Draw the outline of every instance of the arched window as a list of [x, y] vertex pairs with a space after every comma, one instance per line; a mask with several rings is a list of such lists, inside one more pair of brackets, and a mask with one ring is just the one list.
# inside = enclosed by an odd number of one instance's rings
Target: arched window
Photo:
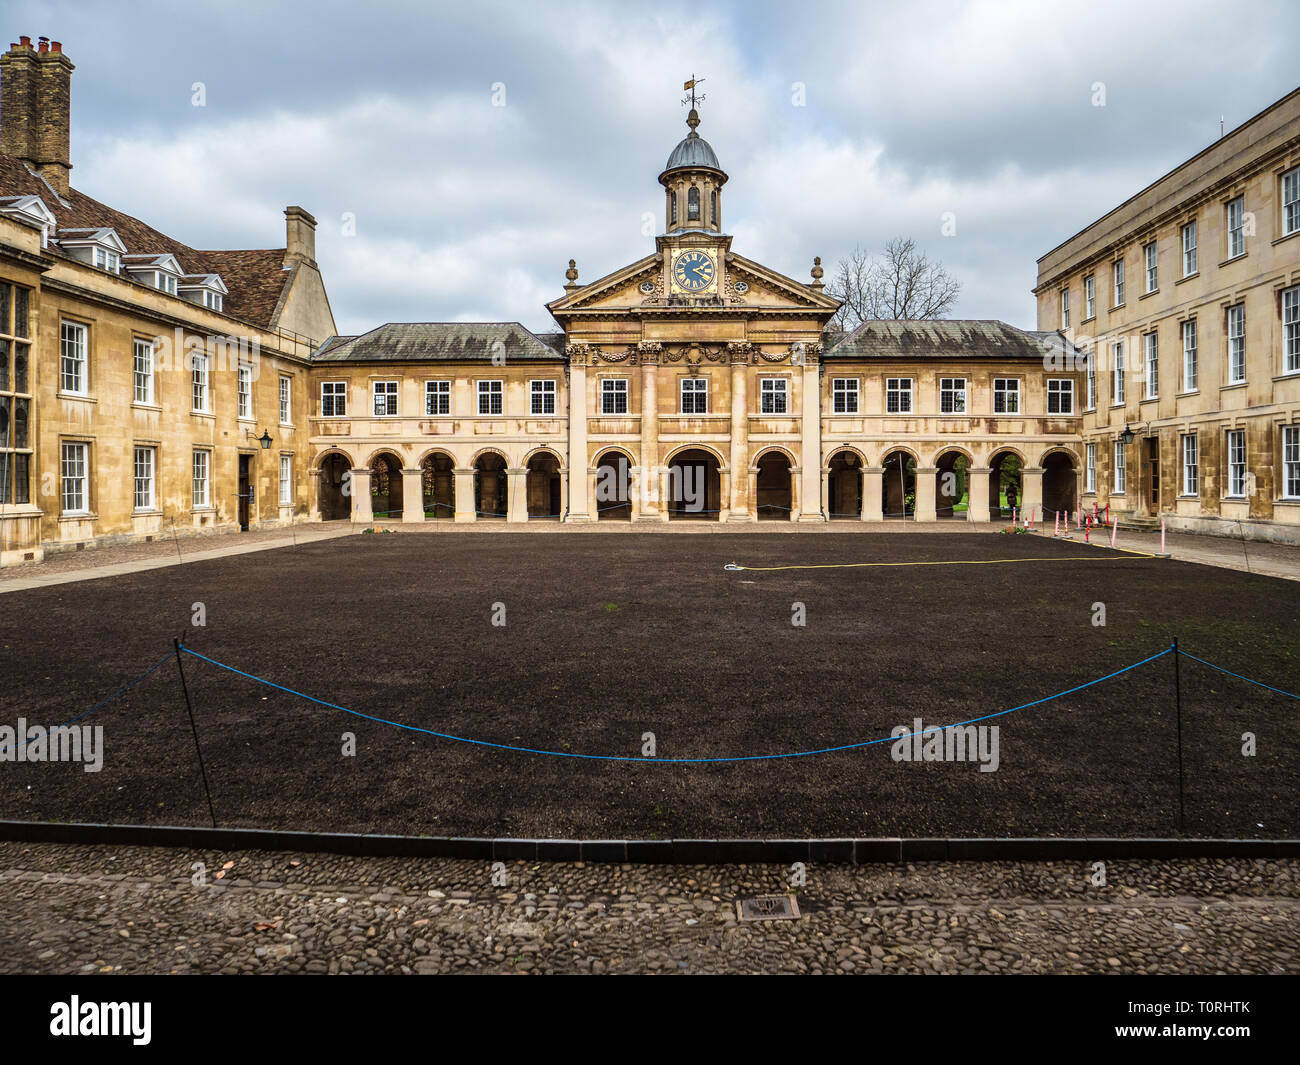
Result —
[[693, 186], [689, 189], [688, 198], [687, 217], [688, 221], [698, 221], [700, 218], [700, 213], [701, 207], [699, 189]]
[[711, 190], [710, 199], [711, 204], [710, 209], [710, 222], [716, 227], [719, 223], [717, 205], [717, 189]]
[[677, 193], [673, 191], [669, 193], [670, 207], [670, 225], [675, 225], [677, 222]]

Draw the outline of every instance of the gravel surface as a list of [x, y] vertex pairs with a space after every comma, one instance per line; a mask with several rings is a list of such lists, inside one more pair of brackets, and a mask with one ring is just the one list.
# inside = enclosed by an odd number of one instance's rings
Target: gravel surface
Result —
[[[1092, 885], [1093, 867], [1084, 863], [941, 863], [900, 866], [807, 866], [807, 885], [794, 891], [803, 915], [794, 921], [738, 922], [737, 899], [788, 892], [789, 869], [776, 865], [690, 867], [509, 863], [497, 868], [471, 861], [362, 858], [269, 852], [213, 853], [161, 848], [118, 848], [0, 843], [0, 970], [11, 973], [513, 973], [1264, 973], [1300, 973], [1300, 863], [1291, 861], [1108, 862], [1106, 887]], [[192, 882], [198, 861], [205, 866], [204, 887]]]

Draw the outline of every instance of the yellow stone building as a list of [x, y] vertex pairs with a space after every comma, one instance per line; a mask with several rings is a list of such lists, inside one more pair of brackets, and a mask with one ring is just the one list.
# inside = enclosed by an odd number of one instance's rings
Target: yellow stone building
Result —
[[304, 521], [317, 503], [307, 436], [310, 354], [336, 330], [314, 254], [314, 219], [299, 207], [287, 208], [284, 248], [211, 252], [192, 248], [70, 187], [69, 106], [72, 65], [56, 41], [22, 39], [0, 58], [0, 565], [41, 558], [46, 551]]
[[314, 219], [300, 207], [287, 208], [285, 247], [245, 251], [196, 250], [72, 188], [68, 137], [71, 64], [56, 41], [21, 39], [0, 60], [0, 565], [79, 547], [316, 520], [357, 522], [594, 521], [990, 521], [1013, 506], [1039, 514], [1076, 505], [1081, 461], [1078, 375], [1058, 332], [1032, 333], [991, 321], [868, 322], [847, 335], [827, 329], [839, 304], [825, 293], [819, 259], [803, 283], [743, 256], [724, 229], [726, 174], [691, 108], [686, 134], [657, 177], [664, 194], [664, 228], [641, 259], [584, 284], [571, 260], [563, 290], [547, 307], [559, 329], [538, 335], [517, 323], [388, 323], [359, 336], [338, 336], [314, 254]]
[[1300, 93], [1298, 89], [1233, 130], [1038, 260], [1037, 296], [1039, 328], [1061, 330], [1088, 356], [1083, 395], [1084, 501], [1109, 505], [1140, 523], [1164, 521], [1172, 528], [1300, 543]]

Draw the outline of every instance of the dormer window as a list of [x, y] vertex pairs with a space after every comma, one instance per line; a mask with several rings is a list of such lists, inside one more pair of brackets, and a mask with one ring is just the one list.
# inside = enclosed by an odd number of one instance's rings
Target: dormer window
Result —
[[228, 292], [219, 274], [197, 274], [180, 277], [177, 291], [181, 298], [213, 311], [224, 312], [224, 297]]
[[177, 280], [175, 276], [169, 273], [162, 271], [155, 271], [155, 287], [172, 295], [177, 295]]
[[222, 311], [223, 299], [222, 294], [208, 290], [204, 290], [204, 306], [217, 311]]
[[687, 217], [688, 221], [699, 221], [701, 206], [699, 189], [693, 186], [689, 189], [688, 198]]
[[93, 262], [94, 266], [114, 274], [118, 273], [120, 266], [120, 259], [117, 253], [98, 246], [93, 249]]

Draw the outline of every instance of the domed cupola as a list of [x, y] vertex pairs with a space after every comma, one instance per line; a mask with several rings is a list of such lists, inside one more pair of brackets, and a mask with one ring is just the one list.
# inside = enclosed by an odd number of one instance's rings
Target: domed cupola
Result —
[[666, 189], [666, 233], [696, 230], [720, 233], [720, 190], [729, 177], [722, 169], [712, 146], [697, 133], [700, 119], [697, 109], [692, 106], [686, 120], [691, 132], [675, 146], [658, 180]]

